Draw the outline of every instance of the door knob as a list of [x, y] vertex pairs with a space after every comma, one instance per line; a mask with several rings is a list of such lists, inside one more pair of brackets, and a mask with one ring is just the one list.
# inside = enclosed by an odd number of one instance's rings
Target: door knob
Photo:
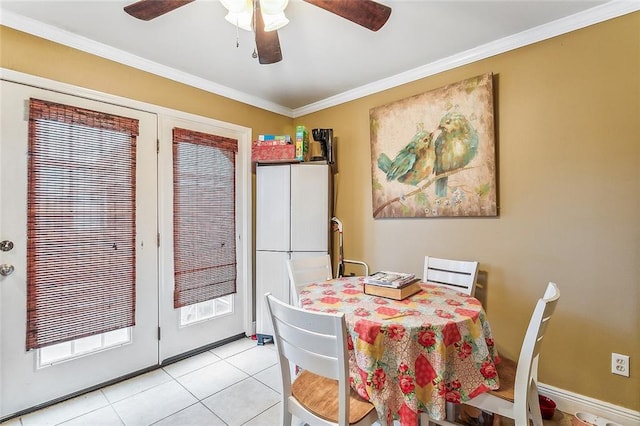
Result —
[[0, 251], [7, 252], [5, 251], [10, 251], [14, 246], [13, 242], [8, 240], [4, 240], [0, 242]]
[[14, 266], [12, 265], [7, 264], [3, 264], [1, 265], [0, 266], [0, 275], [5, 276], [7, 276], [14, 272]]

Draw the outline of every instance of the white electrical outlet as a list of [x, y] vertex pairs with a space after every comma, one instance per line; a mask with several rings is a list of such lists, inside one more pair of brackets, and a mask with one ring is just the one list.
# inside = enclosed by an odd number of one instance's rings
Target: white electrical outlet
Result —
[[629, 377], [629, 356], [615, 353], [612, 353], [611, 366], [611, 373]]

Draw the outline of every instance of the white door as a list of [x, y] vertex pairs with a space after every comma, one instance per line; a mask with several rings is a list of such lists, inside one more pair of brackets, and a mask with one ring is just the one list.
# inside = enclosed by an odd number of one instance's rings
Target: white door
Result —
[[[129, 109], [8, 82], [1, 81], [0, 166], [0, 241], [11, 241], [14, 247], [8, 251], [0, 251], [0, 264], [12, 265], [13, 273], [0, 276], [0, 307], [1, 311], [0, 340], [0, 418], [28, 408], [157, 364], [158, 360], [157, 328], [158, 324], [158, 266], [156, 241], [157, 229], [157, 171], [156, 150], [157, 120], [154, 114]], [[136, 323], [131, 329], [130, 342], [105, 350], [46, 366], [39, 367], [39, 350], [25, 351], [26, 327], [26, 247], [28, 128], [28, 113], [26, 103], [30, 97], [131, 118], [138, 119], [140, 134], [137, 140], [136, 178], [137, 182], [136, 211]]]
[[[250, 129], [183, 114], [186, 118], [167, 119], [164, 110], [134, 103], [135, 109], [114, 106], [122, 100], [107, 98], [105, 103], [19, 84], [2, 81], [0, 111], [0, 241], [11, 241], [13, 249], [0, 252], [0, 264], [13, 267], [12, 274], [0, 275], [0, 418], [157, 365], [180, 354], [243, 334], [250, 334], [252, 325], [251, 256]], [[137, 139], [136, 254], [136, 324], [129, 332], [130, 342], [75, 358], [40, 368], [39, 350], [26, 351], [26, 274], [27, 138], [28, 132], [25, 105], [30, 97], [140, 120], [140, 134]], [[181, 310], [173, 309], [172, 228], [172, 180], [171, 148], [173, 126], [239, 139], [240, 144], [237, 161], [236, 213], [238, 278], [237, 294], [213, 301], [209, 306], [198, 306], [194, 311], [205, 316], [214, 308], [216, 315], [212, 318], [183, 325]], [[74, 343], [80, 354], [88, 346]], [[105, 336], [101, 342], [113, 343], [113, 336]], [[158, 114], [140, 111], [140, 109], [159, 110]], [[160, 154], [156, 151], [159, 140]]]
[[246, 334], [244, 319], [246, 315], [247, 289], [251, 282], [243, 273], [248, 241], [243, 236], [244, 228], [243, 224], [246, 220], [246, 208], [243, 204], [243, 194], [245, 190], [242, 186], [246, 160], [240, 149], [236, 161], [236, 251], [238, 278], [237, 276], [236, 294], [182, 308], [174, 308], [173, 299], [174, 282], [173, 233], [173, 162], [172, 135], [174, 127], [234, 139], [239, 139], [239, 133], [212, 123], [198, 122], [182, 118], [162, 117], [160, 126], [159, 169], [160, 199], [160, 255], [161, 261], [160, 284], [160, 363], [182, 354], [236, 336]]

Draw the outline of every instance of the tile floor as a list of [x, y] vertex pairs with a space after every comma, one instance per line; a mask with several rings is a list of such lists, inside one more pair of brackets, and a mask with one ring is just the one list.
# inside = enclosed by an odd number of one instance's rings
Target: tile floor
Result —
[[241, 339], [133, 378], [5, 422], [2, 426], [91, 425], [134, 425], [138, 426], [155, 425], [202, 425], [215, 426], [222, 425], [273, 426], [279, 423], [280, 380], [275, 349], [273, 345], [258, 346], [253, 339]]
[[[280, 380], [275, 349], [273, 344], [258, 346], [254, 340], [244, 338], [153, 371], [5, 422], [2, 426], [44, 426], [49, 425], [82, 426], [115, 425], [138, 426], [199, 425], [216, 426], [222, 425], [277, 426], [280, 422]], [[557, 412], [553, 421], [545, 422], [545, 426], [570, 424], [570, 416]]]

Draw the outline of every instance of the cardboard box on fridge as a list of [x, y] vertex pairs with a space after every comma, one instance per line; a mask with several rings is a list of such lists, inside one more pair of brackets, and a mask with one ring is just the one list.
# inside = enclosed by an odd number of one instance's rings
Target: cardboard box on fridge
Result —
[[268, 162], [292, 160], [295, 158], [295, 147], [293, 144], [279, 145], [261, 145], [255, 142], [252, 144], [252, 162]]
[[295, 143], [295, 159], [301, 161], [310, 161], [310, 149], [309, 144], [308, 133], [305, 126], [296, 126]]

